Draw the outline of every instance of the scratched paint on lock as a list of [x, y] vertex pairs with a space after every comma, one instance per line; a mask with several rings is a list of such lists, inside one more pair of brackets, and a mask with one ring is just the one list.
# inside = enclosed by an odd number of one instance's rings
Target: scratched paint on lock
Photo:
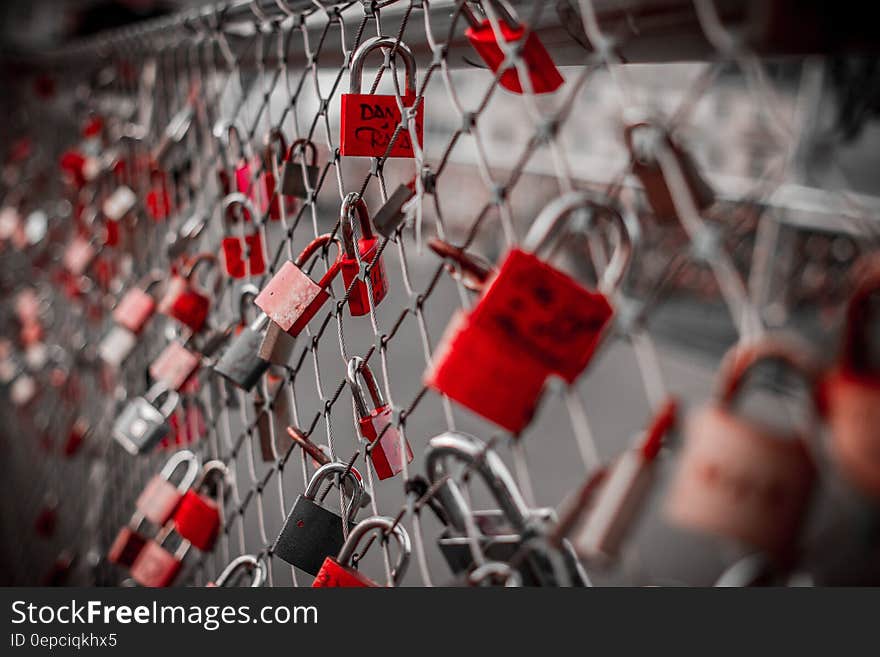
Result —
[[268, 315], [270, 319], [286, 331], [290, 329], [320, 292], [321, 288], [298, 267], [288, 260], [255, 299], [254, 303]]

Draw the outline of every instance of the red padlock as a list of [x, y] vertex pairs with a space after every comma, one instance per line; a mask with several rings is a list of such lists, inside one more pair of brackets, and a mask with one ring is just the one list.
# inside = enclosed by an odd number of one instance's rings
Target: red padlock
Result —
[[117, 304], [113, 311], [112, 316], [116, 324], [130, 331], [136, 335], [140, 333], [156, 309], [156, 302], [150, 291], [162, 282], [163, 277], [160, 271], [154, 270], [126, 292]]
[[[344, 253], [341, 266], [343, 281], [347, 291], [350, 287], [348, 302], [352, 316], [360, 316], [368, 314], [371, 308], [369, 291], [366, 282], [359, 278], [361, 262], [370, 267], [369, 276], [373, 302], [376, 306], [384, 299], [388, 291], [388, 281], [384, 263], [380, 254], [377, 258], [379, 239], [373, 233], [366, 204], [358, 193], [352, 192], [347, 195], [342, 203], [340, 220]], [[355, 247], [354, 232], [354, 212], [358, 215], [361, 236]]]
[[[538, 36], [524, 24], [519, 22], [507, 12], [502, 4], [494, 0], [489, 0], [497, 15], [500, 33], [509, 50], [513, 51], [520, 43], [528, 31], [525, 41], [521, 46], [520, 55], [527, 70], [532, 93], [539, 94], [554, 92], [564, 83], [564, 79]], [[487, 17], [479, 21], [465, 1], [460, 5], [462, 13], [469, 25], [465, 33], [471, 44], [493, 72], [497, 74], [499, 70], [505, 65], [506, 55], [499, 45], [491, 22]], [[499, 79], [500, 86], [519, 95], [525, 92], [516, 66], [512, 65], [505, 68]]]
[[164, 384], [167, 390], [180, 391], [196, 372], [201, 364], [201, 356], [188, 348], [178, 341], [170, 341], [149, 368], [149, 373], [153, 380]]
[[164, 526], [155, 539], [147, 540], [135, 559], [131, 567], [130, 572], [132, 579], [139, 584], [146, 587], [167, 587], [172, 584], [182, 569], [184, 559], [190, 548], [190, 542], [182, 540], [173, 553], [165, 547], [165, 543], [173, 533], [173, 524], [169, 523]]
[[[214, 460], [205, 464], [200, 480], [194, 487], [185, 493], [173, 518], [175, 528], [180, 535], [201, 551], [212, 551], [222, 523], [220, 506], [216, 500], [201, 494], [200, 490], [213, 483], [218, 494], [228, 479], [229, 473], [227, 467], [220, 461]], [[218, 476], [222, 478], [219, 483], [211, 480]]]
[[362, 94], [361, 90], [364, 61], [370, 52], [378, 48], [394, 49], [394, 53], [402, 57], [405, 67], [405, 92], [401, 100], [403, 107], [409, 110], [415, 106], [414, 130], [420, 148], [423, 142], [423, 121], [424, 109], [422, 99], [416, 99], [416, 61], [408, 46], [394, 37], [378, 36], [366, 40], [355, 52], [351, 61], [349, 93], [341, 95], [340, 154], [344, 156], [385, 157], [396, 131], [397, 136], [386, 157], [414, 158], [415, 154], [409, 128], [406, 123], [397, 131], [402, 120], [397, 95]]
[[295, 202], [291, 199], [284, 196], [279, 188], [277, 181], [281, 179], [282, 164], [289, 151], [283, 134], [278, 128], [274, 128], [267, 134], [263, 160], [263, 171], [260, 175], [263, 182], [256, 188], [264, 195], [254, 200], [261, 213], [267, 214], [272, 221], [279, 221], [283, 215], [290, 214], [295, 211]]
[[[264, 251], [260, 228], [256, 223], [252, 224], [250, 234], [244, 234], [244, 221], [238, 221], [238, 225], [242, 234], [238, 236], [228, 235], [221, 240], [222, 259], [227, 275], [235, 279], [261, 275], [265, 272], [266, 268]], [[221, 206], [221, 217], [225, 218], [228, 231], [230, 215], [229, 210], [235, 205], [245, 208], [245, 213], [255, 214], [255, 210], [249, 198], [242, 193], [234, 193], [225, 197]]]
[[[301, 332], [330, 296], [329, 289], [333, 280], [340, 271], [343, 253], [339, 240], [334, 238], [328, 233], [316, 238], [304, 249], [295, 262], [286, 262], [255, 299], [254, 303], [285, 331], [295, 337]], [[338, 248], [337, 258], [316, 284], [303, 269], [313, 256], [332, 243]]]
[[845, 477], [862, 491], [875, 498], [880, 498], [880, 370], [877, 366], [876, 342], [872, 345], [872, 330], [871, 302], [880, 288], [880, 260], [876, 256], [863, 262], [867, 266], [856, 266], [862, 273], [857, 279], [855, 291], [848, 304], [842, 351], [839, 361], [824, 378], [822, 385], [822, 405], [830, 427], [831, 453]]
[[811, 389], [815, 381], [813, 367], [803, 355], [803, 349], [767, 341], [742, 348], [734, 348], [722, 364], [716, 401], [690, 415], [685, 426], [685, 443], [679, 466], [666, 502], [666, 513], [673, 522], [680, 526], [742, 542], [770, 554], [779, 555], [788, 551], [796, 537], [806, 513], [815, 478], [815, 468], [802, 431], [781, 433], [734, 412], [733, 405], [740, 393], [747, 374], [759, 363], [777, 360], [804, 378]]
[[180, 273], [173, 274], [167, 284], [165, 293], [158, 305], [157, 311], [171, 317], [186, 325], [195, 333], [199, 332], [205, 325], [210, 307], [210, 296], [207, 292], [200, 289], [194, 284], [193, 278], [199, 265], [206, 263], [212, 267], [216, 267], [217, 259], [212, 253], [202, 253], [189, 261], [182, 267]]
[[171, 214], [174, 209], [169, 191], [167, 177], [165, 173], [159, 169], [153, 168], [150, 173], [150, 189], [147, 193], [145, 201], [145, 205], [148, 213], [154, 221], [159, 222], [166, 220]]
[[313, 588], [342, 587], [376, 587], [381, 586], [354, 569], [350, 563], [361, 540], [371, 531], [378, 530], [382, 542], [392, 535], [398, 543], [399, 551], [397, 561], [391, 573], [391, 577], [394, 587], [399, 585], [407, 569], [411, 548], [409, 536], [400, 524], [390, 518], [382, 516], [375, 516], [361, 521], [352, 529], [339, 553], [335, 558], [331, 556], [326, 557], [312, 584]]
[[[389, 404], [385, 403], [369, 366], [360, 357], [354, 357], [348, 363], [347, 376], [357, 415], [360, 434], [371, 444], [370, 457], [379, 480], [390, 478], [403, 470], [405, 464], [413, 461], [413, 452], [408, 442], [403, 439], [393, 424], [393, 409]], [[374, 406], [373, 410], [369, 409], [362, 389], [358, 381], [358, 372], [362, 376]]]

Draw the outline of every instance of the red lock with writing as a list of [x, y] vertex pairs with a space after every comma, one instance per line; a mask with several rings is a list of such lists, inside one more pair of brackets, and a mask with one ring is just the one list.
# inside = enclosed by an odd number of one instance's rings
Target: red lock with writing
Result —
[[[341, 220], [342, 241], [344, 254], [341, 265], [343, 280], [346, 290], [351, 289], [348, 296], [349, 308], [352, 316], [360, 316], [370, 313], [370, 293], [366, 282], [360, 278], [360, 262], [370, 267], [369, 276], [373, 302], [377, 305], [386, 297], [388, 289], [388, 282], [383, 258], [378, 255], [379, 239], [373, 233], [366, 204], [358, 193], [352, 192], [345, 197], [341, 211]], [[358, 217], [361, 235], [355, 245], [354, 230], [354, 212]]]
[[[364, 61], [369, 53], [377, 48], [394, 49], [395, 54], [402, 56], [405, 66], [405, 91], [401, 99], [403, 107], [409, 110], [415, 106], [414, 124], [413, 128], [420, 148], [423, 141], [423, 101], [416, 98], [416, 64], [414, 56], [408, 46], [393, 37], [379, 36], [366, 40], [355, 52], [351, 60], [350, 91], [341, 97], [341, 120], [340, 153], [344, 156], [383, 157], [393, 157], [414, 158], [414, 149], [408, 124], [397, 130], [402, 118], [397, 95], [363, 94], [361, 90]], [[393, 138], [395, 143], [389, 149]]]

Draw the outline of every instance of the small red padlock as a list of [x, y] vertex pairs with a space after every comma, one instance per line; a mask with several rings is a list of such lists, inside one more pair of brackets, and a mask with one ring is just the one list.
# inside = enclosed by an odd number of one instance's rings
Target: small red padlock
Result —
[[[265, 272], [266, 268], [263, 243], [259, 226], [255, 222], [252, 226], [250, 234], [244, 234], [244, 221], [236, 222], [242, 234], [238, 236], [228, 235], [221, 240], [221, 254], [225, 270], [228, 276], [235, 279], [261, 275]], [[245, 213], [255, 214], [255, 210], [249, 198], [242, 193], [234, 193], [225, 197], [221, 206], [221, 217], [225, 218], [228, 231], [230, 214], [229, 210], [234, 206], [245, 208]]]
[[149, 373], [154, 381], [162, 382], [167, 390], [180, 391], [196, 372], [201, 364], [201, 356], [188, 348], [175, 339], [169, 343], [149, 367]]
[[[330, 297], [329, 289], [333, 280], [340, 271], [343, 253], [339, 240], [334, 238], [328, 233], [316, 238], [304, 249], [295, 262], [286, 262], [255, 299], [254, 303], [285, 331], [295, 337], [300, 333], [323, 305]], [[303, 269], [313, 256], [332, 243], [338, 248], [337, 258], [316, 284]]]
[[767, 341], [743, 348], [734, 348], [722, 364], [717, 401], [690, 415], [685, 426], [685, 443], [679, 466], [666, 502], [666, 512], [675, 525], [736, 540], [773, 555], [785, 554], [796, 537], [806, 513], [815, 478], [815, 469], [802, 432], [793, 430], [782, 434], [734, 412], [733, 405], [739, 395], [747, 374], [760, 362], [778, 361], [804, 378], [811, 389], [815, 381], [811, 364], [802, 356], [803, 349]]
[[414, 129], [420, 148], [423, 142], [423, 126], [424, 104], [422, 99], [416, 100], [416, 60], [408, 46], [394, 37], [378, 36], [367, 40], [355, 51], [351, 61], [349, 93], [341, 95], [340, 154], [344, 156], [385, 157], [395, 133], [396, 138], [386, 157], [414, 158], [415, 154], [409, 128], [406, 124], [397, 131], [401, 121], [401, 113], [396, 95], [362, 94], [361, 90], [364, 61], [369, 53], [378, 48], [394, 49], [394, 53], [402, 57], [405, 67], [405, 92], [401, 100], [403, 107], [409, 110], [415, 106]]
[[[201, 494], [201, 489], [213, 484], [219, 494], [229, 476], [228, 468], [220, 461], [214, 460], [205, 464], [200, 481], [191, 489], [185, 493], [173, 518], [175, 527], [179, 535], [203, 552], [212, 550], [222, 523], [220, 506], [216, 500]], [[211, 481], [221, 476], [220, 482]]]
[[[502, 37], [510, 51], [519, 46], [527, 31], [528, 35], [520, 50], [520, 56], [527, 69], [532, 93], [539, 94], [554, 92], [564, 83], [564, 79], [537, 34], [511, 16], [500, 2], [489, 0], [498, 17], [498, 26]], [[487, 18], [477, 19], [466, 2], [460, 5], [462, 13], [469, 25], [465, 33], [471, 44], [493, 72], [497, 74], [506, 61], [506, 55], [499, 45], [491, 21]], [[524, 89], [516, 66], [511, 65], [504, 70], [499, 79], [500, 85], [511, 92], [522, 94]]]
[[[158, 312], [174, 318], [191, 329], [195, 333], [199, 332], [205, 325], [210, 307], [210, 295], [196, 286], [193, 282], [193, 278], [198, 267], [204, 263], [209, 264], [212, 268], [216, 267], [217, 259], [213, 254], [202, 253], [187, 262], [181, 269], [180, 273], [174, 273], [169, 280], [164, 294], [157, 307]], [[219, 277], [215, 283], [219, 284]]]
[[[385, 403], [369, 366], [361, 358], [355, 357], [348, 362], [347, 376], [357, 415], [360, 434], [371, 444], [370, 457], [379, 480], [390, 478], [403, 470], [405, 464], [413, 461], [413, 452], [408, 442], [403, 440], [397, 429], [393, 424], [393, 409], [389, 404]], [[368, 408], [365, 396], [358, 380], [359, 373], [363, 378], [374, 406], [373, 411]]]
[[256, 188], [264, 195], [260, 198], [253, 198], [261, 213], [268, 214], [269, 218], [274, 221], [280, 220], [283, 214], [292, 214], [295, 210], [295, 202], [291, 199], [284, 196], [279, 188], [277, 181], [281, 179], [281, 175], [283, 160], [289, 152], [287, 146], [286, 141], [281, 131], [276, 128], [267, 133], [263, 161], [263, 171], [261, 175], [262, 183]]
[[190, 548], [190, 542], [182, 540], [173, 553], [165, 547], [165, 543], [173, 533], [173, 524], [169, 523], [164, 526], [155, 539], [147, 540], [135, 559], [131, 567], [130, 572], [132, 579], [139, 584], [146, 587], [168, 587], [174, 582], [182, 568], [184, 559]]
[[396, 564], [390, 573], [393, 586], [398, 586], [406, 572], [411, 551], [410, 539], [403, 527], [391, 518], [380, 516], [375, 516], [361, 521], [352, 529], [337, 557], [326, 557], [312, 584], [313, 588], [344, 587], [376, 587], [381, 586], [354, 569], [350, 563], [361, 540], [371, 531], [378, 530], [382, 541], [387, 540], [387, 536], [393, 536], [398, 544], [399, 552]]
[[[366, 282], [359, 278], [361, 262], [370, 267], [369, 276], [373, 302], [376, 306], [384, 299], [388, 291], [388, 281], [384, 263], [380, 254], [377, 258], [379, 239], [373, 233], [366, 204], [358, 193], [352, 192], [347, 195], [342, 203], [340, 220], [344, 253], [341, 266], [343, 280], [346, 290], [350, 290], [348, 294], [348, 303], [352, 316], [360, 316], [368, 314], [371, 308], [369, 291]], [[355, 247], [354, 230], [354, 212], [358, 217], [361, 235]]]
[[160, 271], [154, 270], [126, 292], [117, 304], [113, 311], [112, 316], [116, 324], [127, 329], [136, 335], [140, 333], [156, 309], [156, 302], [150, 291], [161, 283], [163, 277]]
[[866, 262], [856, 283], [856, 289], [848, 304], [841, 356], [837, 364], [824, 378], [822, 385], [822, 406], [830, 427], [831, 452], [838, 466], [846, 477], [862, 491], [876, 498], [880, 497], [880, 370], [877, 366], [877, 345], [870, 342], [878, 332], [872, 330], [871, 302], [880, 288], [880, 260], [875, 256]]

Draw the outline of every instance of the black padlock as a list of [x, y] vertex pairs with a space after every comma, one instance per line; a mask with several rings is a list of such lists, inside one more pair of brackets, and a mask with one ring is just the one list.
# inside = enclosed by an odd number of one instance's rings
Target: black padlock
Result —
[[363, 487], [352, 471], [344, 463], [333, 462], [324, 465], [316, 471], [303, 494], [298, 496], [273, 547], [274, 554], [288, 563], [314, 575], [318, 573], [326, 556], [336, 556], [344, 545], [343, 521], [340, 516], [321, 506], [315, 499], [323, 482], [334, 475], [343, 475], [353, 484], [354, 498], [348, 501], [346, 519], [349, 525], [349, 532], [355, 525], [354, 519], [360, 506]]
[[[245, 326], [233, 340], [214, 366], [214, 371], [228, 381], [246, 391], [250, 392], [269, 367], [270, 363], [259, 356], [259, 350], [264, 338], [264, 331], [268, 324], [268, 316], [263, 313], [249, 326]], [[240, 323], [244, 322], [246, 306], [259, 292], [256, 287], [248, 285], [243, 287], [241, 294], [241, 306]]]
[[[315, 190], [320, 174], [320, 168], [316, 165], [317, 159], [317, 151], [313, 142], [303, 138], [293, 142], [285, 155], [281, 190], [282, 194], [306, 199], [309, 195], [309, 188]], [[304, 179], [301, 163], [294, 160], [294, 156], [298, 150], [304, 157], [309, 150], [308, 162], [305, 166], [306, 177]], [[308, 182], [307, 188], [306, 178]]]

